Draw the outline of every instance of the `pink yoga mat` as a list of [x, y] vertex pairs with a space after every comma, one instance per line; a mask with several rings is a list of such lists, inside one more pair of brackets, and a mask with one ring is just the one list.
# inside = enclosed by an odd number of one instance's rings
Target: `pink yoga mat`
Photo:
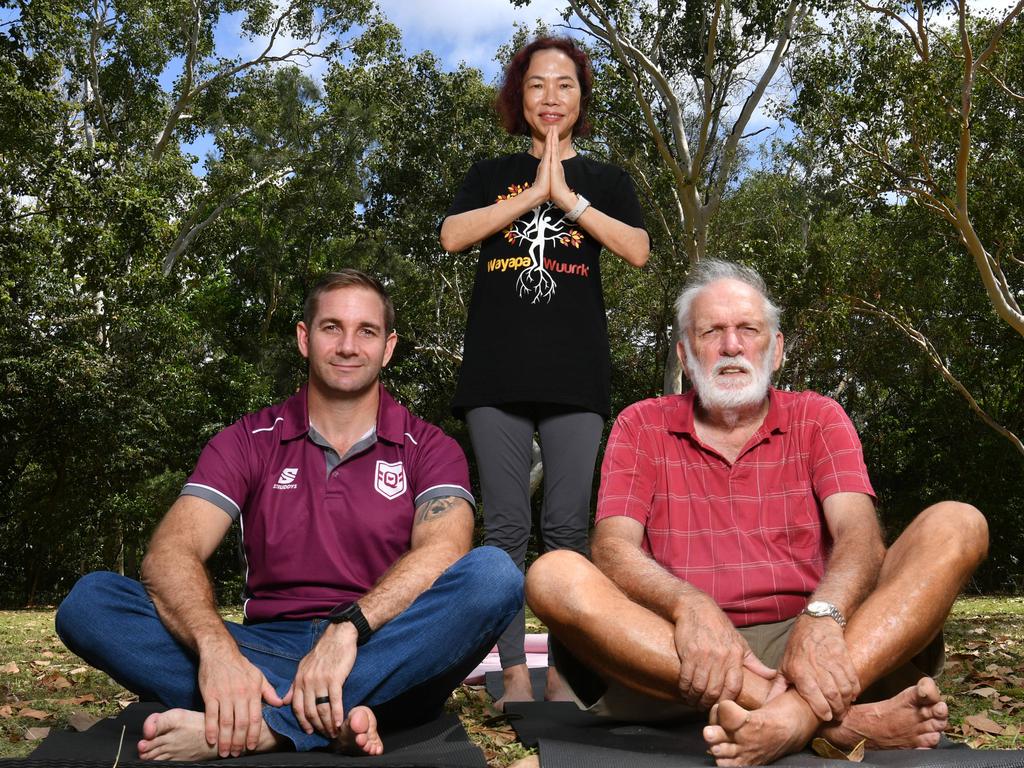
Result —
[[[531, 668], [542, 668], [548, 666], [547, 647], [549, 635], [545, 634], [527, 634], [524, 643], [527, 660], [527, 666]], [[495, 646], [479, 665], [469, 675], [464, 682], [473, 685], [483, 684], [485, 673], [492, 671], [500, 671], [501, 667], [497, 647]]]

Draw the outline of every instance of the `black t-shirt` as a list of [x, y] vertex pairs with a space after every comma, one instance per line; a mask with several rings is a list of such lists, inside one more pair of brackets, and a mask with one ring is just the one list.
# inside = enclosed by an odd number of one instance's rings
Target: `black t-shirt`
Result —
[[[562, 210], [550, 201], [529, 212], [482, 243], [465, 336], [463, 361], [452, 409], [457, 415], [472, 407], [523, 402], [538, 402], [571, 405], [607, 416], [610, 409], [610, 359], [600, 273], [601, 245], [580, 226], [565, 222]], [[629, 225], [643, 228], [642, 212], [629, 175], [617, 167], [577, 155], [562, 162], [568, 187], [589, 200], [594, 208]], [[525, 152], [474, 163], [446, 216], [484, 207], [520, 192], [535, 180], [539, 160]]]

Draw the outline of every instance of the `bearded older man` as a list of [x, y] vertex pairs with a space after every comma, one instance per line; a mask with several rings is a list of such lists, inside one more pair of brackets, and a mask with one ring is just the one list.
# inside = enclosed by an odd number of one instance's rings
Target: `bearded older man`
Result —
[[591, 561], [569, 551], [546, 553], [527, 574], [527, 601], [554, 633], [556, 663], [581, 707], [620, 718], [650, 721], [710, 712], [703, 735], [718, 765], [758, 765], [802, 749], [815, 734], [845, 749], [866, 738], [869, 748], [932, 747], [946, 726], [948, 710], [933, 679], [942, 668], [942, 626], [957, 593], [988, 551], [987, 522], [977, 509], [957, 502], [941, 502], [924, 510], [889, 548], [884, 546], [858, 436], [837, 402], [813, 392], [784, 392], [769, 385], [784, 356], [779, 312], [756, 271], [724, 261], [704, 261], [694, 269], [677, 302], [681, 339], [676, 349], [695, 390], [636, 403], [619, 414], [605, 451]]

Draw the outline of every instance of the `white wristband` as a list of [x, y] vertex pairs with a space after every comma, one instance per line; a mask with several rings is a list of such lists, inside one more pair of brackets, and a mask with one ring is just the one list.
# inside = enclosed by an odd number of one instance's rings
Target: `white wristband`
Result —
[[579, 218], [591, 204], [584, 196], [577, 194], [578, 201], [574, 208], [564, 214], [563, 218], [570, 223], [576, 223]]

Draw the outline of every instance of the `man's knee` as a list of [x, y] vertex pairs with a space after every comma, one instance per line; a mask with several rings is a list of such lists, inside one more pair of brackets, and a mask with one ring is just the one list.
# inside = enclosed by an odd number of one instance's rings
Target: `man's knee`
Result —
[[519, 611], [523, 603], [523, 575], [506, 552], [498, 548], [490, 546], [481, 546], [470, 551], [453, 566], [457, 571], [468, 576], [460, 597], [466, 610], [478, 610], [483, 617]]
[[578, 553], [568, 550], [557, 550], [546, 553], [536, 560], [527, 572], [526, 581], [526, 600], [533, 610], [543, 617], [548, 616], [567, 600], [572, 600], [570, 592], [584, 570], [593, 567], [587, 559]]
[[982, 513], [972, 505], [955, 501], [942, 501], [931, 506], [924, 510], [915, 522], [923, 527], [932, 539], [940, 544], [945, 551], [963, 560], [972, 570], [983, 561], [987, 554], [989, 543], [989, 533], [986, 519]]
[[57, 609], [55, 620], [55, 628], [58, 635], [68, 648], [81, 642], [88, 635], [102, 630], [102, 618], [106, 608], [117, 604], [116, 596], [123, 591], [122, 584], [127, 578], [118, 574], [104, 571], [88, 573], [79, 579]]

